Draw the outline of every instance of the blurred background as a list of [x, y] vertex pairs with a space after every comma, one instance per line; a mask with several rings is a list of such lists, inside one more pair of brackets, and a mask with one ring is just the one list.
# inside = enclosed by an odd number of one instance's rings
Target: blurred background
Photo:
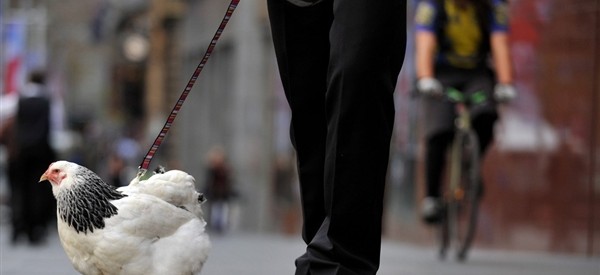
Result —
[[[112, 184], [125, 185], [134, 177], [138, 166], [204, 53], [226, 9], [228, 1], [216, 0], [1, 0], [2, 43], [0, 122], [6, 124], [14, 114], [15, 99], [25, 87], [31, 72], [42, 69], [46, 72], [46, 91], [50, 98], [51, 144], [58, 158], [75, 161], [90, 168]], [[501, 118], [496, 127], [496, 141], [485, 160], [486, 194], [481, 211], [476, 247], [600, 256], [600, 26], [600, 0], [510, 0], [512, 53], [519, 95], [517, 100], [502, 109]], [[290, 145], [288, 131], [290, 116], [279, 79], [273, 51], [265, 1], [245, 0], [238, 7], [152, 164], [186, 171], [195, 177], [199, 190], [208, 194], [207, 216], [214, 232], [225, 234], [232, 232], [278, 233], [299, 236], [301, 226], [293, 150]], [[423, 156], [418, 99], [411, 96], [414, 82], [412, 30], [410, 31], [406, 60], [396, 88], [396, 127], [392, 145], [385, 213], [385, 238], [425, 245], [435, 244], [435, 232], [420, 222], [417, 205], [423, 195]], [[8, 146], [4, 143], [1, 152], [0, 202], [3, 228], [10, 224], [11, 196], [7, 173]], [[409, 0], [410, 23], [416, 1]]]

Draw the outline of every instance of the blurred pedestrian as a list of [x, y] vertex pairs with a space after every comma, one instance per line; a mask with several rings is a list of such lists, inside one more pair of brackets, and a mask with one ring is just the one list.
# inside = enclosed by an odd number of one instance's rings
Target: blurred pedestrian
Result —
[[108, 174], [110, 183], [117, 187], [128, 185], [130, 180], [135, 177], [137, 171], [136, 167], [137, 161], [143, 157], [137, 137], [135, 136], [140, 132], [137, 126], [128, 126], [126, 130], [113, 141], [110, 147], [110, 152], [107, 159], [108, 163]]
[[406, 43], [406, 0], [267, 0], [272, 34], [280, 74], [286, 96], [291, 109], [291, 141], [296, 150], [303, 215], [303, 239], [307, 245], [306, 252], [296, 260], [296, 274], [375, 274], [379, 268], [382, 225], [383, 198], [395, 110], [393, 94], [404, 56]]
[[[423, 99], [425, 122], [426, 156], [426, 196], [421, 205], [422, 219], [427, 223], [436, 224], [441, 218], [440, 186], [446, 158], [446, 151], [454, 136], [454, 122], [456, 115], [453, 103], [442, 99], [446, 88], [452, 87], [469, 94], [481, 91], [487, 94], [485, 101], [472, 107], [472, 125], [478, 136], [482, 156], [493, 140], [494, 123], [498, 116], [496, 110], [496, 100], [511, 100], [516, 94], [512, 81], [512, 72], [508, 41], [508, 6], [505, 0], [421, 0], [416, 10], [416, 57], [417, 89], [428, 96]], [[495, 69], [490, 66], [490, 57]]]
[[208, 155], [208, 162], [206, 172], [206, 189], [205, 194], [209, 203], [209, 228], [218, 233], [225, 233], [229, 228], [232, 208], [231, 201], [234, 195], [231, 180], [230, 169], [226, 161], [226, 156], [224, 151], [221, 147], [216, 147], [211, 149]]
[[123, 179], [123, 173], [126, 167], [124, 159], [117, 153], [113, 151], [108, 157], [108, 179], [109, 177], [108, 183], [116, 187], [120, 187], [126, 185]]
[[2, 135], [7, 142], [9, 154], [8, 163], [8, 173], [11, 196], [11, 218], [12, 232], [11, 239], [14, 244], [18, 241], [21, 235], [26, 235], [31, 244], [38, 244], [44, 241], [47, 231], [48, 222], [54, 217], [55, 205], [50, 186], [38, 184], [39, 177], [56, 158], [55, 153], [50, 144], [50, 101], [47, 95], [44, 72], [35, 70], [31, 73], [28, 81], [19, 93], [16, 114], [6, 124], [5, 131]]

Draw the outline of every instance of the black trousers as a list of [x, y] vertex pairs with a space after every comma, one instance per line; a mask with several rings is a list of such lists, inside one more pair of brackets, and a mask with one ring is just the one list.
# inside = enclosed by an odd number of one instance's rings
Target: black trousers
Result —
[[296, 274], [375, 274], [379, 267], [383, 197], [394, 116], [393, 92], [404, 57], [406, 40], [406, 0], [326, 0], [309, 7], [298, 7], [283, 0], [267, 0], [273, 39], [282, 82], [292, 113], [290, 134], [297, 156], [303, 215], [303, 238], [307, 245], [307, 252], [296, 260]]
[[39, 178], [44, 172], [52, 161], [55, 161], [55, 154], [48, 144], [31, 147], [18, 150], [18, 156], [11, 158], [8, 163], [8, 174], [11, 193], [11, 205], [12, 241], [16, 242], [22, 234], [26, 235], [31, 243], [36, 244], [44, 240], [48, 224], [56, 217], [56, 202], [52, 194], [52, 189], [50, 184], [46, 182], [39, 184]]

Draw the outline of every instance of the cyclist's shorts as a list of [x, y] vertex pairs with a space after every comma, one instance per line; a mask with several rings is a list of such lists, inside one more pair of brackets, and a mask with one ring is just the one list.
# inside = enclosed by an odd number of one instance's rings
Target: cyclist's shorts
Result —
[[[471, 114], [473, 118], [482, 113], [496, 114], [496, 104], [493, 98], [493, 91], [495, 83], [493, 71], [487, 68], [464, 70], [466, 69], [448, 68], [436, 68], [435, 76], [442, 84], [445, 90], [449, 87], [457, 89], [468, 95], [475, 93], [479, 93], [486, 96], [482, 102], [471, 107]], [[452, 131], [454, 128], [454, 123], [456, 116], [454, 104], [446, 99], [442, 98], [422, 97], [422, 103], [423, 129], [426, 138], [441, 132]]]

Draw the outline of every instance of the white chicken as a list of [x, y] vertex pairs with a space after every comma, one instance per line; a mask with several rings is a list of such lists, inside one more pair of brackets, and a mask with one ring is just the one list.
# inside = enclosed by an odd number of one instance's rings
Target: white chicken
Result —
[[100, 177], [90, 170], [77, 164], [65, 161], [58, 161], [51, 164], [46, 172], [41, 176], [40, 181], [48, 180], [52, 185], [53, 193], [57, 200], [58, 233], [63, 247], [76, 270], [83, 274], [198, 274], [207, 259], [211, 244], [205, 230], [205, 224], [200, 207], [204, 197], [194, 190], [194, 178], [186, 173], [176, 170], [156, 174], [146, 180], [141, 181], [134, 179], [128, 186], [117, 189], [105, 183]]

